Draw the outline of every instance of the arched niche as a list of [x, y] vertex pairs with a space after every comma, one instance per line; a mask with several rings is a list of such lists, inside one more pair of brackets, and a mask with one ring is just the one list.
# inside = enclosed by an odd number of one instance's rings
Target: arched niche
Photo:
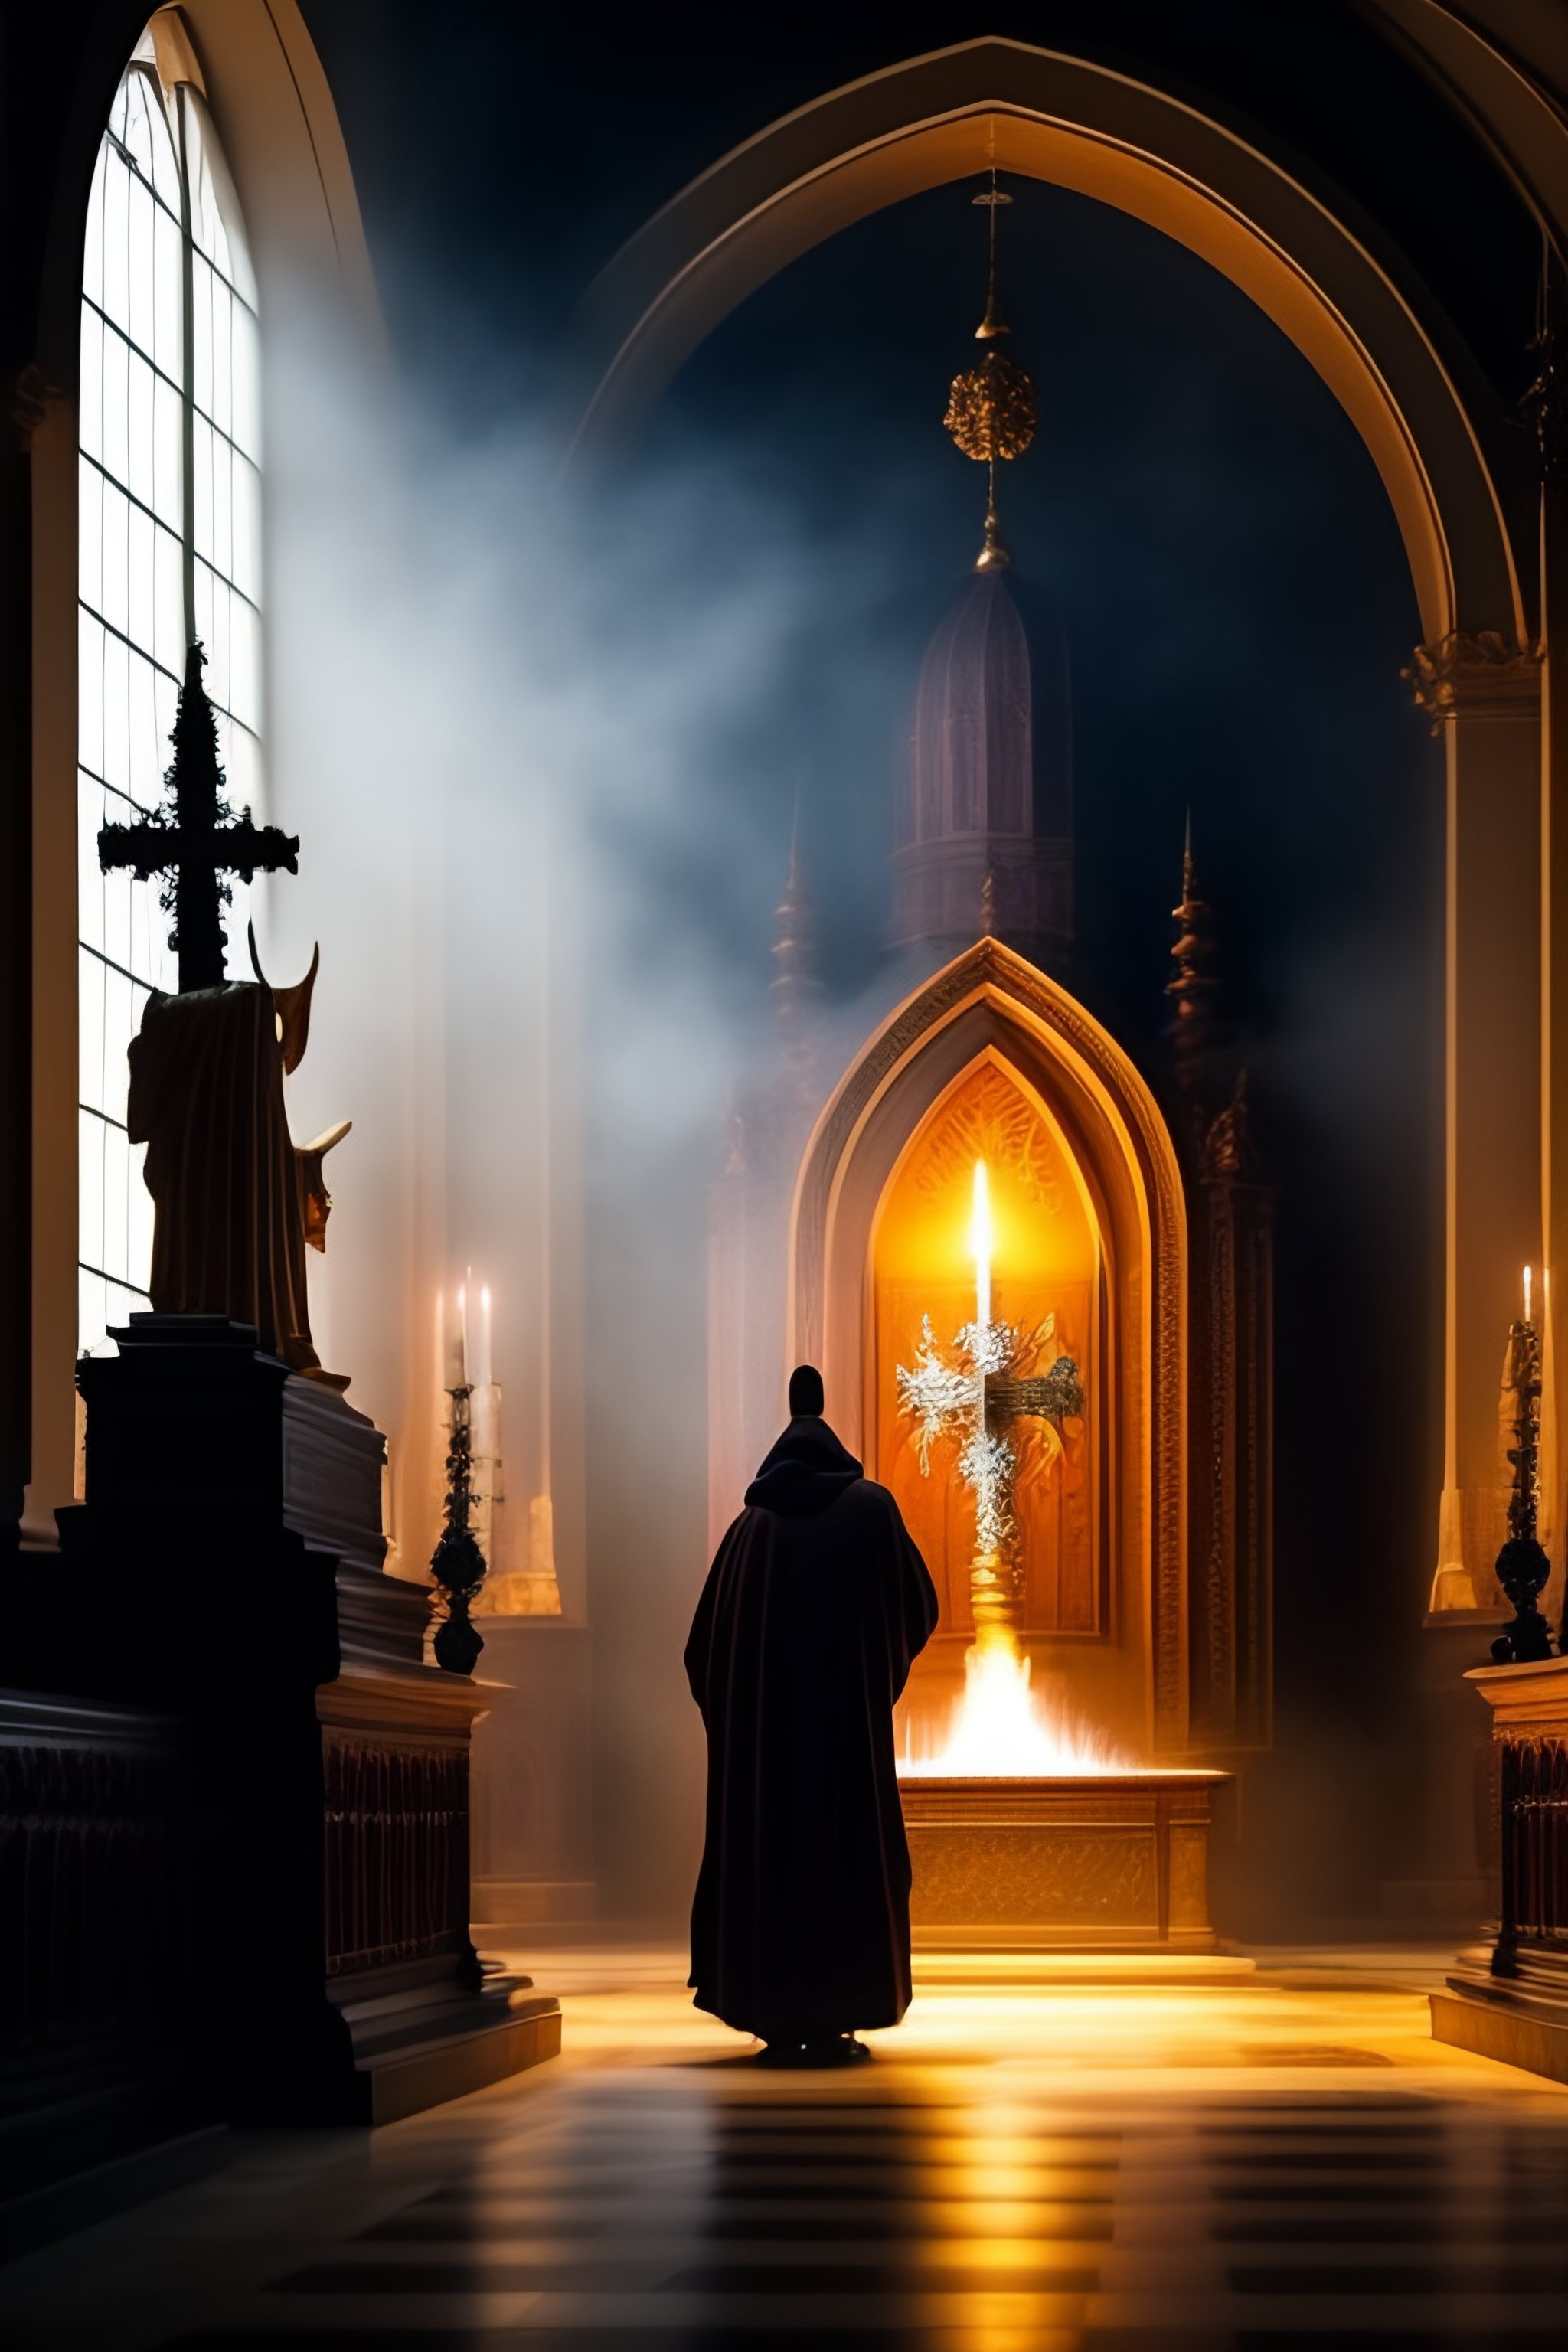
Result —
[[1170, 1137], [1153, 1100], [1126, 1055], [1068, 993], [997, 941], [987, 938], [946, 966], [887, 1018], [848, 1069], [821, 1115], [804, 1155], [791, 1213], [788, 1325], [790, 1359], [822, 1365], [830, 1418], [855, 1451], [875, 1436], [869, 1381], [877, 1228], [910, 1149], [938, 1108], [987, 1063], [1041, 1108], [1073, 1172], [1101, 1265], [1096, 1335], [1107, 1377], [1100, 1407], [1108, 1426], [1104, 1530], [1112, 1576], [1098, 1663], [1085, 1659], [1101, 1723], [1148, 1752], [1177, 1754], [1186, 1739], [1186, 1228], [1180, 1177]]

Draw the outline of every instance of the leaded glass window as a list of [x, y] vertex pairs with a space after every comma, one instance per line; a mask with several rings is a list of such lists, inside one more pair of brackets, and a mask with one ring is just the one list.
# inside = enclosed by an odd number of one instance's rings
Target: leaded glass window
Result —
[[[98, 869], [98, 829], [158, 806], [187, 642], [201, 638], [232, 803], [262, 814], [259, 406], [256, 290], [233, 189], [200, 92], [185, 82], [165, 90], [145, 36], [121, 83], [99, 153], [88, 215], [81, 319], [79, 606], [79, 1345], [101, 1349], [108, 1327], [147, 1302], [153, 1209], [126, 1128], [127, 1051], [151, 990], [177, 984], [158, 882]], [[227, 926], [231, 944], [244, 940], [249, 892], [237, 880]]]

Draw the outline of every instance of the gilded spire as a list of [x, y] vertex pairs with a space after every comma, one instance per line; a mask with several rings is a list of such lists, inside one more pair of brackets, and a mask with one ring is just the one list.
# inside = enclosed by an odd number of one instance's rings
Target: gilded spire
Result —
[[943, 424], [963, 454], [987, 466], [988, 489], [984, 543], [974, 567], [979, 573], [1006, 567], [1010, 559], [1000, 537], [996, 504], [996, 466], [1025, 454], [1036, 435], [1037, 415], [1034, 386], [1027, 373], [1000, 350], [1001, 340], [1012, 332], [1001, 315], [996, 289], [996, 227], [998, 209], [1013, 200], [996, 187], [993, 165], [990, 188], [972, 199], [975, 205], [988, 209], [988, 282], [985, 310], [974, 338], [985, 347], [977, 365], [954, 376]]
[[1177, 968], [1164, 992], [1173, 1001], [1173, 1015], [1170, 1029], [1175, 1076], [1183, 1091], [1190, 1091], [1200, 1080], [1212, 1041], [1212, 1016], [1217, 982], [1214, 971], [1215, 950], [1212, 911], [1198, 893], [1192, 844], [1191, 816], [1188, 811], [1184, 843], [1181, 902], [1172, 910], [1179, 933], [1170, 953]]

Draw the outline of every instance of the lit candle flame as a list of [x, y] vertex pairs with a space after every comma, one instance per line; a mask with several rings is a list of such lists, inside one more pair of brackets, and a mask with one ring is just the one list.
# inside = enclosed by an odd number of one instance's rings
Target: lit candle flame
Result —
[[982, 1160], [975, 1163], [973, 1181], [973, 1203], [970, 1239], [976, 1269], [976, 1322], [983, 1328], [989, 1326], [991, 1319], [991, 1265], [993, 1237], [986, 1163]]

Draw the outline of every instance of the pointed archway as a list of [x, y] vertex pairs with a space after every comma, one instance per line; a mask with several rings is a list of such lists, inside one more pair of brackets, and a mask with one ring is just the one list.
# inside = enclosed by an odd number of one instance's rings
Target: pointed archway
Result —
[[1141, 1686], [1137, 1737], [1159, 1756], [1179, 1755], [1188, 1739], [1186, 1437], [1186, 1223], [1181, 1177], [1171, 1138], [1152, 1095], [1125, 1053], [1069, 993], [999, 942], [988, 937], [942, 968], [883, 1021], [840, 1081], [817, 1122], [803, 1158], [791, 1215], [788, 1330], [791, 1357], [821, 1364], [835, 1424], [857, 1451], [874, 1437], [870, 1333], [874, 1240], [879, 1213], [910, 1142], [963, 1077], [987, 1060], [1043, 1106], [1093, 1204], [1103, 1264], [1103, 1325], [1110, 1379], [1105, 1402], [1115, 1580], [1104, 1633]]

